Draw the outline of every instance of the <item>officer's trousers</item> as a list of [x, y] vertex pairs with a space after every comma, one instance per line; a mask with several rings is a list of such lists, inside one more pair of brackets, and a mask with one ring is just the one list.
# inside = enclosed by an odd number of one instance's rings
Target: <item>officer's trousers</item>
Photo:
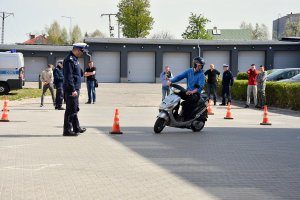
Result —
[[230, 86], [222, 85], [222, 104], [226, 104], [226, 96], [227, 98], [227, 103], [230, 102], [231, 102], [231, 88]]
[[63, 87], [62, 83], [59, 83], [55, 85], [56, 87], [56, 95], [55, 102], [56, 100], [55, 105], [56, 108], [61, 108], [63, 103], [64, 96], [63, 91]]
[[72, 131], [72, 127], [73, 129], [73, 131], [76, 132], [80, 129], [80, 126], [77, 114], [79, 111], [79, 91], [77, 91], [78, 95], [76, 96], [72, 96], [72, 93], [67, 91], [65, 91], [66, 97], [66, 108], [64, 118], [64, 133], [67, 133]]

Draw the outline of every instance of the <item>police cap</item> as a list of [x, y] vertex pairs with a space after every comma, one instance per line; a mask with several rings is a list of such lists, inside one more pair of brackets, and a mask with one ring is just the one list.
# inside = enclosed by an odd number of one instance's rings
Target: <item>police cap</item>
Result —
[[87, 49], [88, 45], [85, 43], [76, 43], [74, 44], [73, 45], [73, 50], [75, 48], [79, 49], [83, 52], [87, 52], [88, 50]]

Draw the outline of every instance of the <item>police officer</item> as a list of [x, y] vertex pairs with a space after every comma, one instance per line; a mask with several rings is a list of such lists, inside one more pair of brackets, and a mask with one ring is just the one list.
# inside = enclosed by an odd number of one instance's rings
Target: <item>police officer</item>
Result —
[[73, 45], [73, 49], [65, 59], [63, 64], [64, 80], [63, 86], [66, 99], [66, 108], [64, 118], [64, 125], [63, 136], [78, 136], [78, 134], [86, 131], [86, 128], [81, 128], [79, 122], [77, 114], [79, 110], [79, 94], [81, 86], [81, 69], [78, 60], [78, 58], [82, 56], [84, 52], [87, 52], [87, 43], [77, 43]]
[[64, 97], [63, 90], [63, 82], [64, 78], [63, 71], [63, 61], [58, 61], [56, 66], [53, 72], [54, 78], [54, 84], [56, 88], [56, 96], [55, 109], [58, 110], [65, 110], [62, 106]]
[[226, 100], [226, 96], [227, 98], [227, 103], [230, 102], [231, 102], [231, 88], [234, 82], [233, 76], [230, 70], [229, 69], [229, 65], [225, 64], [223, 66], [224, 73], [223, 71], [222, 86], [222, 103], [218, 105], [223, 106], [225, 106]]

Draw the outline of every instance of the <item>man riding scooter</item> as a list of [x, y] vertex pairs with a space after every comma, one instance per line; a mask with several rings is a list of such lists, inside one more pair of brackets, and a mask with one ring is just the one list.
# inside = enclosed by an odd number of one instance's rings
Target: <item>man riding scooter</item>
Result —
[[[182, 114], [183, 119], [182, 120], [186, 121], [192, 118], [192, 112], [200, 98], [200, 95], [205, 83], [205, 76], [203, 70], [205, 63], [204, 59], [201, 57], [195, 57], [192, 63], [193, 67], [185, 71], [173, 78], [169, 80], [168, 84], [169, 86], [173, 83], [180, 81], [185, 78], [187, 79], [187, 92], [184, 94], [180, 95], [183, 100], [185, 100], [182, 104], [183, 113]], [[176, 118], [178, 115], [179, 104], [175, 110], [176, 110], [174, 114]]]

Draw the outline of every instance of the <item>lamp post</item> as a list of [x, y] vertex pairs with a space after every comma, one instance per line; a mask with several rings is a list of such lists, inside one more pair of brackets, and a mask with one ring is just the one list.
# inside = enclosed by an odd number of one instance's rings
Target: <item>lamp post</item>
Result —
[[14, 16], [14, 13], [1, 12], [0, 13], [2, 13], [2, 17], [1, 15], [2, 21], [2, 29], [1, 44], [5, 43], [4, 42], [4, 26], [5, 18], [9, 17], [10, 15]]
[[[101, 17], [106, 16], [110, 17], [109, 18], [109, 29], [110, 37], [113, 37], [115, 35], [111, 32], [115, 29], [114, 28], [112, 25], [111, 27], [111, 16], [116, 16], [119, 14], [115, 14], [111, 13], [109, 14], [101, 14]], [[119, 28], [120, 30], [119, 25], [119, 21], [118, 23], [118, 38], [120, 38], [120, 31]]]
[[72, 36], [71, 37], [72, 33], [72, 21], [73, 17], [67, 16], [62, 16], [60, 17], [69, 19], [69, 28], [70, 40], [71, 42], [71, 38]]

